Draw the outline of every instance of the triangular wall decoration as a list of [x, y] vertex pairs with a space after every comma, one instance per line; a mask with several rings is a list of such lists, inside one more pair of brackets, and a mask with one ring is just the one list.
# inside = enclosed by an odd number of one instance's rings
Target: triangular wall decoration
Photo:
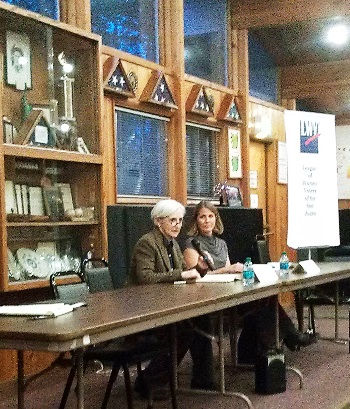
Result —
[[218, 113], [218, 119], [220, 119], [238, 123], [242, 122], [241, 118], [237, 104], [238, 100], [234, 95], [230, 94], [226, 94], [223, 100]]
[[178, 109], [174, 99], [171, 91], [164, 75], [161, 71], [152, 71], [152, 74], [145, 87], [140, 98], [141, 101], [166, 106], [164, 107]]
[[213, 109], [214, 105], [213, 99], [208, 95], [204, 87], [197, 84], [193, 86], [189, 96], [186, 103], [186, 108], [187, 112], [191, 112], [208, 117], [214, 115]]
[[123, 66], [122, 61], [115, 57], [109, 57], [105, 62], [103, 66], [103, 72], [104, 90], [110, 92], [116, 93], [124, 97], [135, 97], [135, 94], [125, 70]]

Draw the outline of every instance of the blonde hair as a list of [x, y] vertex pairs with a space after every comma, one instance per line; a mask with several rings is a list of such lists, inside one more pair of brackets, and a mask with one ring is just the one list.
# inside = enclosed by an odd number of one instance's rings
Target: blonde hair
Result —
[[212, 232], [219, 235], [222, 234], [224, 229], [223, 224], [223, 223], [219, 214], [217, 207], [214, 205], [209, 201], [200, 201], [195, 207], [193, 215], [189, 223], [189, 228], [187, 234], [190, 236], [195, 236], [199, 234], [197, 219], [200, 211], [201, 209], [205, 208], [211, 211], [215, 215], [216, 221], [215, 225]]

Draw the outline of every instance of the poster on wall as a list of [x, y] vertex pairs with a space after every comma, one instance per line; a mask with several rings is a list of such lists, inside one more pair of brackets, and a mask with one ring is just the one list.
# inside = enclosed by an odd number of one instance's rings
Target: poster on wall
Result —
[[331, 246], [339, 246], [339, 229], [336, 150], [335, 127], [335, 119], [333, 115], [295, 111], [285, 111], [285, 122], [288, 164], [288, 228], [287, 245], [293, 248], [305, 248]]
[[228, 154], [229, 162], [229, 178], [242, 178], [241, 157], [240, 131], [233, 128], [228, 128], [228, 138], [229, 150]]
[[336, 152], [337, 166], [338, 188], [338, 199], [350, 199], [350, 146], [349, 142], [350, 132], [350, 126], [336, 126], [335, 130], [336, 136], [337, 154]]

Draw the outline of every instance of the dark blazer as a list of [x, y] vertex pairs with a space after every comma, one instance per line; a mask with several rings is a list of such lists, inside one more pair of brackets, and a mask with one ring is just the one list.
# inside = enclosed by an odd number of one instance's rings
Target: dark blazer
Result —
[[177, 242], [174, 239], [173, 252], [173, 257], [174, 269], [171, 268], [170, 262], [165, 244], [163, 235], [156, 229], [144, 235], [139, 239], [134, 248], [130, 268], [130, 273], [126, 284], [145, 284], [165, 282], [173, 282], [177, 280], [181, 280], [181, 272], [186, 269], [181, 250]]

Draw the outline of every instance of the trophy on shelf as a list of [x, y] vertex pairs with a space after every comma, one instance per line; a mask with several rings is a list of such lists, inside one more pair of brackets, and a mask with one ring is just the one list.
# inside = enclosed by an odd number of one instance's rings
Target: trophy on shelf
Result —
[[58, 121], [57, 140], [58, 143], [61, 148], [70, 150], [75, 142], [76, 136], [76, 119], [73, 113], [73, 94], [74, 78], [68, 75], [74, 71], [74, 65], [67, 60], [63, 51], [58, 56], [58, 61], [62, 67], [63, 75], [59, 78], [63, 85], [63, 95], [64, 115], [59, 117]]

